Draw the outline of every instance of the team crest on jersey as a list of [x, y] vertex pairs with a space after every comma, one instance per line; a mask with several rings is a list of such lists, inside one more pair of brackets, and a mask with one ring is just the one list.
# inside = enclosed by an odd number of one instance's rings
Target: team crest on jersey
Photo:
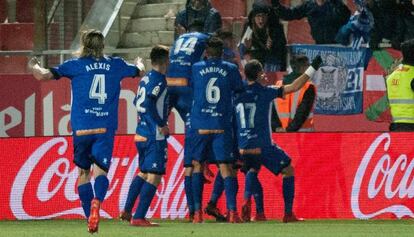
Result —
[[160, 91], [160, 86], [158, 86], [154, 87], [154, 89], [152, 90], [152, 94], [155, 96], [159, 96], [158, 95]]

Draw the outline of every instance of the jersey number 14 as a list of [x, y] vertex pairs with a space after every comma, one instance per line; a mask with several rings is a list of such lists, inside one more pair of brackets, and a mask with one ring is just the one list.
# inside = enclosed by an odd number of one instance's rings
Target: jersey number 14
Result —
[[90, 86], [89, 97], [91, 99], [97, 99], [99, 104], [105, 104], [105, 100], [107, 99], [107, 95], [105, 91], [105, 75], [103, 74], [95, 74], [93, 79], [91, 87]]

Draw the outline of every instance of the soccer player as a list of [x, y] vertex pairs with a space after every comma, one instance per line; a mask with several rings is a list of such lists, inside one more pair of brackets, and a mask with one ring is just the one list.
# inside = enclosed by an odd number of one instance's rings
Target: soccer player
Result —
[[246, 194], [253, 193], [255, 187], [251, 184], [258, 183], [257, 174], [262, 164], [275, 175], [282, 173], [283, 177], [283, 195], [285, 207], [285, 213], [283, 218], [283, 222], [292, 222], [301, 220], [295, 217], [292, 209], [294, 197], [294, 171], [292, 166], [290, 157], [280, 148], [272, 142], [271, 137], [270, 117], [271, 107], [274, 99], [298, 91], [317, 70], [322, 62], [321, 57], [317, 56], [305, 72], [291, 84], [276, 88], [262, 86], [259, 82], [264, 75], [263, 68], [260, 62], [256, 60], [251, 61], [245, 65], [245, 73], [248, 84], [243, 92], [236, 95], [235, 102], [239, 149], [240, 153], [243, 157], [247, 169], [246, 182], [245, 202], [242, 209], [242, 219], [247, 221], [250, 220], [250, 197]]
[[[101, 32], [92, 29], [82, 33], [81, 40], [80, 57], [66, 61], [59, 66], [48, 69], [41, 67], [35, 58], [31, 59], [28, 65], [36, 79], [43, 80], [59, 79], [65, 77], [71, 79], [72, 95], [71, 125], [73, 130], [74, 162], [79, 168], [78, 191], [85, 215], [88, 219], [88, 232], [93, 233], [98, 231], [100, 205], [104, 200], [109, 184], [107, 173], [110, 167], [112, 155], [114, 138], [118, 123], [118, 107], [121, 80], [126, 77], [133, 77], [143, 74], [144, 66], [141, 59], [137, 59], [137, 65], [132, 65], [117, 57], [108, 57], [103, 55], [104, 43], [104, 37]], [[93, 188], [90, 182], [90, 169], [92, 165], [95, 179]]]
[[204, 177], [202, 171], [203, 153], [206, 148], [211, 148], [220, 170], [224, 183], [229, 222], [235, 223], [240, 222], [236, 207], [237, 179], [232, 174], [232, 164], [235, 158], [231, 155], [233, 142], [232, 129], [232, 98], [235, 91], [241, 90], [243, 86], [240, 74], [236, 65], [222, 60], [223, 48], [223, 41], [216, 37], [211, 37], [207, 43], [206, 54], [209, 59], [194, 64], [192, 68], [192, 87], [194, 91], [193, 105], [190, 116], [191, 120], [191, 127], [196, 131], [193, 137], [192, 145], [193, 163], [194, 168], [192, 177], [192, 181], [195, 213], [193, 222], [198, 223], [203, 222], [203, 218], [201, 206], [201, 200]]
[[[136, 145], [139, 155], [139, 167], [140, 171], [131, 184], [123, 212], [121, 212], [120, 218], [124, 220], [130, 220], [131, 226], [140, 226], [145, 227], [158, 226], [158, 224], [149, 222], [145, 217], [162, 177], [165, 173], [166, 169], [167, 153], [167, 138], [169, 134], [168, 121], [168, 103], [167, 83], [165, 75], [168, 67], [169, 62], [168, 58], [169, 52], [168, 48], [164, 46], [157, 46], [152, 49], [150, 54], [152, 69], [146, 76], [141, 79], [137, 93], [136, 104], [139, 120], [136, 131], [135, 139]], [[140, 197], [139, 204], [133, 217], [131, 220], [131, 211], [138, 196]]]
[[195, 132], [191, 130], [190, 122], [187, 118], [192, 105], [193, 96], [191, 87], [189, 86], [191, 82], [191, 68], [193, 64], [201, 60], [205, 50], [207, 39], [208, 41], [209, 36], [200, 32], [203, 30], [204, 22], [196, 21], [189, 26], [189, 32], [182, 35], [175, 41], [170, 51], [170, 63], [167, 75], [167, 81], [169, 93], [169, 104], [170, 108], [175, 108], [185, 122], [186, 126], [185, 137], [185, 151], [184, 158], [185, 178], [184, 182], [187, 202], [189, 210], [190, 221], [192, 220], [194, 213], [194, 209], [191, 178], [192, 172], [192, 156], [188, 149], [191, 145], [192, 135]]

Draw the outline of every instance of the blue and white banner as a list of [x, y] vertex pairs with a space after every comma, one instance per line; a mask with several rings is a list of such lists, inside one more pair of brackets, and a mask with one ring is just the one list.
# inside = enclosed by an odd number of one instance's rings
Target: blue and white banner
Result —
[[291, 55], [304, 54], [311, 60], [318, 55], [322, 55], [323, 63], [319, 70], [313, 76], [312, 81], [315, 85], [317, 89], [317, 95], [314, 112], [318, 114], [329, 114], [333, 115], [354, 114], [362, 113], [363, 109], [363, 88], [364, 68], [369, 60], [370, 54], [369, 49], [361, 47], [358, 51], [351, 48], [339, 46], [307, 45], [291, 45]]

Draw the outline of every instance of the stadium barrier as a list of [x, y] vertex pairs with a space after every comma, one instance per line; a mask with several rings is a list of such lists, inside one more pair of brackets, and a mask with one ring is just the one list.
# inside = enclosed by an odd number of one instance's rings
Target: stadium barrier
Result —
[[[292, 133], [288, 134], [273, 134], [273, 139], [292, 157], [296, 175], [296, 194], [294, 209], [297, 215], [308, 219], [327, 218], [350, 219], [354, 218], [367, 219], [374, 218], [387, 219], [409, 217], [414, 218], [414, 172], [414, 152], [413, 147], [414, 137], [412, 133]], [[18, 220], [61, 218], [67, 219], [82, 218], [83, 214], [78, 197], [76, 186], [78, 171], [72, 162], [73, 150], [71, 137], [35, 137], [31, 138], [14, 138], [0, 139], [0, 146], [2, 153], [0, 188], [0, 219]], [[176, 135], [169, 138], [167, 174], [162, 181], [147, 217], [176, 219], [185, 217], [187, 213], [183, 179], [183, 135]], [[102, 216], [106, 218], [116, 218], [123, 207], [131, 180], [137, 171], [138, 157], [132, 136], [117, 136], [109, 176], [110, 184], [106, 199], [102, 207]], [[263, 183], [265, 202], [265, 211], [268, 218], [281, 218], [283, 214], [283, 205], [281, 185], [282, 178], [273, 176], [264, 168], [259, 176]], [[238, 205], [242, 202], [244, 186], [243, 175], [239, 174], [239, 184]], [[212, 184], [207, 184], [203, 199], [205, 205], [212, 189]], [[224, 200], [220, 200], [219, 207], [224, 210]]]

